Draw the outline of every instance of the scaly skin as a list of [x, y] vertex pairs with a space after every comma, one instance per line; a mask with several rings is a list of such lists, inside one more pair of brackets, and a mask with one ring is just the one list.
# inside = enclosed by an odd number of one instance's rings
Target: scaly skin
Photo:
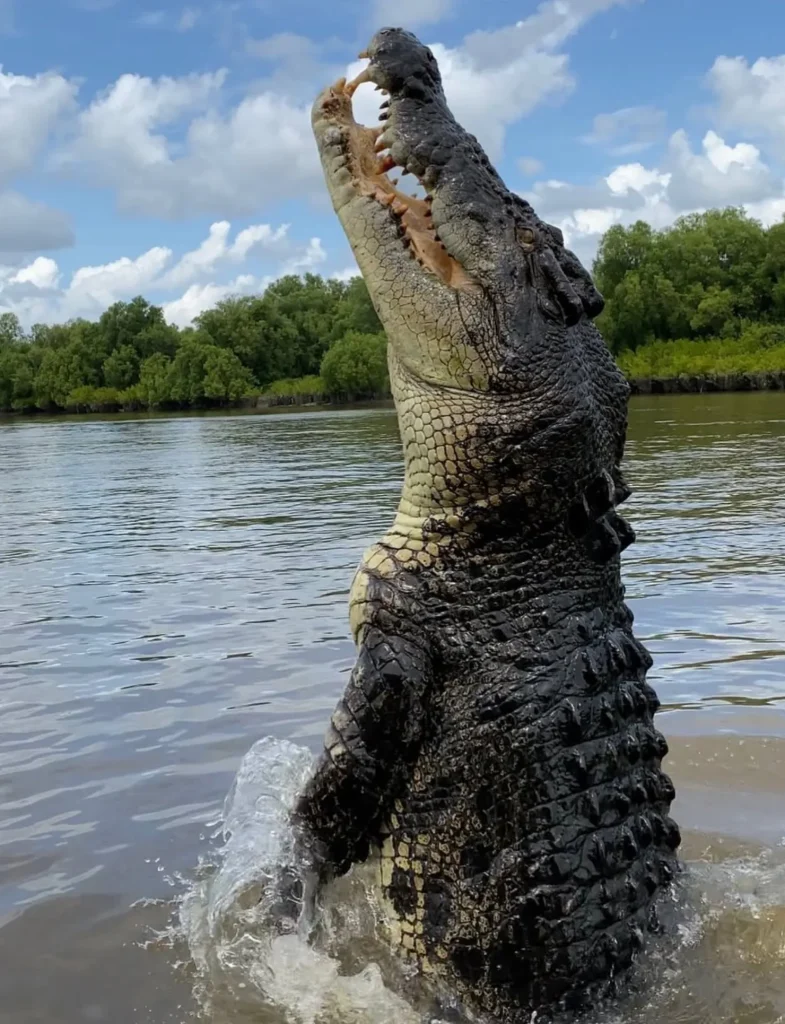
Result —
[[[626, 432], [627, 386], [592, 321], [603, 301], [557, 229], [542, 223], [528, 204], [507, 190], [476, 142], [451, 118], [432, 53], [403, 30], [384, 30], [373, 39], [366, 76], [391, 95], [384, 134], [355, 125], [351, 111], [352, 86], [340, 81], [316, 100], [312, 120], [328, 188], [389, 339], [389, 366], [405, 455], [405, 482], [396, 518], [387, 535], [364, 555], [351, 591], [350, 616], [359, 656], [346, 691], [332, 718], [323, 755], [293, 812], [304, 850], [326, 879], [371, 856], [377, 857], [393, 934], [405, 955], [459, 993], [467, 1006], [509, 1024], [558, 1007], [578, 1007], [608, 991], [657, 925], [654, 903], [675, 876], [680, 832], [667, 813], [675, 793], [660, 764], [668, 746], [651, 721], [659, 702], [644, 677], [652, 659], [634, 638], [620, 578], [620, 552], [635, 536], [615, 509], [630, 494], [620, 470]], [[428, 189], [425, 203], [404, 198], [384, 174], [394, 163], [409, 168]]]

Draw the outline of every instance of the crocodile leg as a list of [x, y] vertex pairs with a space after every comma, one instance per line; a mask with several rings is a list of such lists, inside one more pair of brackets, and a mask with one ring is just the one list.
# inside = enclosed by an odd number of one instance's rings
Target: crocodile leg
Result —
[[365, 859], [394, 797], [405, 783], [408, 770], [415, 763], [425, 724], [424, 704], [430, 679], [430, 657], [419, 643], [405, 636], [387, 634], [375, 626], [366, 628], [348, 686], [332, 717], [325, 739], [325, 749], [293, 812], [293, 820], [301, 835], [301, 841], [323, 880], [346, 872], [352, 864]]

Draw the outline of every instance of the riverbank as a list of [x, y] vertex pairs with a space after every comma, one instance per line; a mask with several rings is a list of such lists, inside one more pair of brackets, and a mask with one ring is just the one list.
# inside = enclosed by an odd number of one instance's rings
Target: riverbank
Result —
[[[323, 395], [266, 395], [243, 398], [235, 404], [150, 410], [126, 409], [64, 410], [30, 410], [0, 413], [0, 423], [39, 418], [69, 419], [93, 416], [97, 418], [115, 417], [122, 418], [146, 416], [152, 418], [186, 415], [260, 414], [301, 410], [312, 412], [372, 408], [393, 408], [393, 399], [389, 396], [353, 399], [341, 398], [332, 399]], [[628, 377], [632, 395], [688, 394], [785, 390], [785, 371], [703, 374], [683, 374], [675, 376]]]
[[[632, 394], [691, 394], [717, 392], [733, 392], [785, 390], [785, 371], [773, 371], [685, 374], [666, 376], [627, 377]], [[296, 406], [342, 408], [348, 403], [340, 400], [331, 401], [323, 396], [283, 395], [261, 395], [256, 401], [256, 409], [267, 409]], [[365, 405], [391, 404], [391, 398], [377, 396], [363, 401]]]
[[785, 390], [785, 371], [762, 371], [756, 372], [721, 373], [715, 374], [685, 374], [669, 377], [656, 376], [628, 378], [633, 394], [664, 394], [718, 392], [738, 392], [768, 390]]

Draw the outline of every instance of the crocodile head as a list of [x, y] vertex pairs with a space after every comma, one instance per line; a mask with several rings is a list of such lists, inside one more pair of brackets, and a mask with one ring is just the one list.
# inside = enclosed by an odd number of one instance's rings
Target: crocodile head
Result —
[[[376, 34], [364, 54], [370, 64], [354, 82], [340, 81], [320, 94], [313, 107], [313, 126], [329, 191], [388, 337], [391, 381], [406, 451], [408, 489], [413, 513], [423, 515], [482, 503], [499, 504], [524, 491], [542, 505], [574, 504], [589, 482], [618, 465], [624, 441], [628, 387], [592, 322], [604, 303], [576, 256], [565, 247], [561, 230], [540, 220], [528, 202], [506, 187], [476, 139], [459, 125], [448, 108], [434, 53], [407, 31], [389, 27]], [[432, 420], [441, 418], [450, 437], [472, 435], [452, 460], [456, 473], [439, 473], [422, 412]], [[378, 127], [360, 126], [353, 117], [352, 96], [358, 85], [371, 81], [385, 96]], [[431, 484], [415, 494], [412, 465], [425, 455], [432, 476], [453, 478], [438, 495]], [[391, 175], [396, 167], [415, 177], [420, 197], [406, 194]]]

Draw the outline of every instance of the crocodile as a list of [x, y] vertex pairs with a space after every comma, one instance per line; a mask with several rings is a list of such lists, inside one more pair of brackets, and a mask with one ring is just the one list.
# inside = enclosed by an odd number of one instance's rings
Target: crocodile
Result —
[[[509, 1024], [581, 1009], [613, 995], [653, 933], [664, 930], [660, 899], [677, 884], [680, 832], [669, 814], [675, 788], [661, 766], [668, 742], [652, 723], [660, 701], [645, 677], [652, 657], [634, 636], [620, 571], [620, 554], [636, 537], [617, 509], [631, 494], [621, 468], [627, 426], [628, 386], [594, 323], [604, 301], [559, 229], [540, 220], [527, 200], [508, 189], [475, 138], [458, 124], [447, 105], [437, 62], [431, 50], [406, 30], [379, 31], [363, 55], [370, 63], [355, 81], [340, 80], [317, 97], [311, 117], [327, 187], [387, 336], [389, 371], [406, 465], [400, 502], [389, 532], [365, 553], [351, 586], [350, 625], [359, 652], [348, 685], [331, 718], [322, 753], [291, 810], [300, 848], [322, 884], [369, 859], [377, 867], [393, 945], [426, 976], [455, 994], [467, 1010]], [[368, 81], [384, 94], [379, 126], [365, 127], [354, 119], [352, 94]], [[416, 196], [402, 192], [394, 167], [414, 176]]]

